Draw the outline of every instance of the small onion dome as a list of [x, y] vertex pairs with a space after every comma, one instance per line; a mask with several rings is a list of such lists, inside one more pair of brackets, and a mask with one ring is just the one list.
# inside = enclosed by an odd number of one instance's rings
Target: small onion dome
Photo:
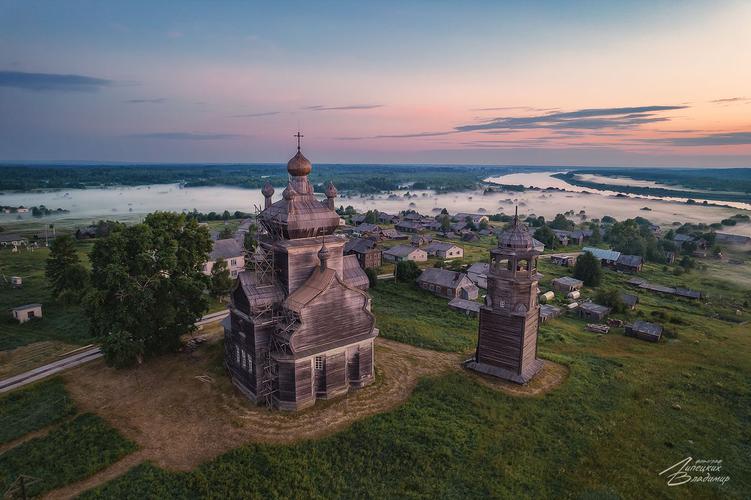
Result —
[[335, 198], [337, 195], [337, 190], [333, 183], [334, 182], [329, 182], [325, 190], [325, 194], [327, 198]]
[[299, 177], [308, 175], [311, 172], [312, 166], [311, 162], [298, 150], [298, 151], [289, 161], [287, 165], [287, 170], [290, 175]]
[[263, 196], [268, 198], [272, 196], [274, 196], [273, 195], [275, 191], [271, 183], [267, 180], [265, 184], [262, 189], [262, 192]]
[[330, 252], [324, 243], [318, 253], [318, 257], [321, 263], [322, 267], [326, 268], [326, 263], [330, 256]]
[[289, 182], [287, 186], [285, 189], [282, 194], [283, 198], [288, 201], [290, 201], [294, 199], [297, 194], [297, 193], [290, 183], [289, 185]]

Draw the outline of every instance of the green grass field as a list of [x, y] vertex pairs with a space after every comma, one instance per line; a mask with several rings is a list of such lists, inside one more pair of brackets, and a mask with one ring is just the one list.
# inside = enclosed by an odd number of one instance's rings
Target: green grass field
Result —
[[75, 413], [75, 406], [66, 391], [60, 379], [53, 379], [35, 385], [31, 387], [15, 391], [0, 398], [0, 445], [29, 433], [57, 422]]
[[40, 480], [28, 488], [28, 495], [34, 496], [85, 478], [111, 464], [136, 449], [136, 445], [123, 437], [101, 418], [93, 414], [83, 414], [61, 425], [45, 436], [32, 439], [13, 448], [0, 455], [0, 490], [5, 491], [18, 476], [23, 474]]

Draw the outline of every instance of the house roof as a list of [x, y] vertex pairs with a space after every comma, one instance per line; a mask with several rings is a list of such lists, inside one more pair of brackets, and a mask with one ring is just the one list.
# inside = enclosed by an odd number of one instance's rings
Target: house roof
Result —
[[357, 226], [357, 230], [363, 232], [380, 232], [381, 229], [379, 225], [368, 223], [363, 223]]
[[558, 283], [562, 284], [566, 286], [579, 286], [579, 287], [583, 286], [583, 281], [576, 279], [575, 278], [566, 276], [567, 277], [562, 277], [554, 279], [552, 283]]
[[347, 241], [344, 246], [344, 253], [346, 254], [350, 252], [362, 253], [366, 253], [374, 248], [376, 244], [373, 240], [366, 238], [354, 238]]
[[349, 286], [355, 288], [362, 288], [360, 287], [368, 288], [369, 284], [369, 280], [367, 275], [360, 266], [356, 256], [352, 255], [346, 255], [343, 260], [343, 281]]
[[693, 241], [695, 239], [690, 235], [680, 233], [676, 233], [673, 238], [674, 241], [681, 242]]
[[449, 242], [434, 241], [427, 246], [425, 250], [429, 252], [436, 251], [447, 251], [456, 248], [461, 250], [461, 247]]
[[600, 260], [617, 261], [621, 254], [617, 251], [607, 249], [603, 249], [594, 247], [583, 247], [582, 250], [584, 252], [588, 252], [590, 253]]
[[585, 302], [580, 305], [580, 309], [589, 312], [600, 314], [607, 314], [611, 312], [611, 308], [606, 306], [590, 302]]
[[464, 273], [436, 268], [426, 268], [418, 278], [417, 282], [424, 282], [445, 287], [454, 288], [460, 285], [465, 278], [471, 282]]
[[419, 223], [405, 220], [400, 222], [395, 225], [396, 228], [407, 228], [418, 229], [422, 229], [422, 225]]
[[621, 293], [620, 295], [623, 302], [623, 303], [629, 307], [633, 307], [639, 302], [639, 298], [638, 295], [631, 294], [625, 293]]
[[468, 300], [460, 298], [454, 298], [448, 303], [449, 307], [477, 313], [479, 313], [480, 307], [481, 304], [475, 301]]
[[18, 311], [37, 308], [42, 307], [42, 303], [32, 303], [30, 304], [29, 304], [18, 306], [12, 309], [12, 311]]
[[0, 242], [9, 242], [26, 240], [26, 238], [18, 234], [12, 233], [1, 233], [0, 236]]
[[640, 266], [643, 262], [643, 257], [636, 255], [629, 255], [621, 254], [617, 260], [617, 264], [632, 267], [636, 267]]
[[215, 261], [221, 258], [222, 259], [235, 258], [243, 255], [244, 251], [242, 246], [236, 239], [233, 238], [229, 239], [223, 239], [214, 241], [212, 250], [209, 256], [209, 261]]
[[658, 324], [648, 322], [641, 320], [635, 320], [631, 326], [631, 329], [638, 332], [647, 334], [655, 336], [660, 336], [663, 330], [662, 326]]
[[702, 292], [679, 287], [675, 287], [675, 294], [679, 296], [698, 299], [701, 298]]
[[471, 273], [476, 274], [483, 274], [488, 275], [490, 268], [490, 264], [486, 263], [478, 262], [480, 263], [475, 263], [470, 266], [467, 270], [468, 275]]
[[398, 238], [402, 236], [403, 235], [396, 230], [396, 229], [391, 228], [389, 229], [385, 229], [380, 233], [384, 236], [388, 238]]
[[394, 247], [383, 252], [386, 254], [391, 255], [398, 257], [406, 257], [414, 252], [420, 251], [424, 252], [424, 250], [414, 247], [410, 245], [398, 245]]
[[545, 318], [550, 317], [554, 317], [558, 316], [562, 313], [562, 309], [558, 307], [547, 304], [540, 305], [540, 315]]

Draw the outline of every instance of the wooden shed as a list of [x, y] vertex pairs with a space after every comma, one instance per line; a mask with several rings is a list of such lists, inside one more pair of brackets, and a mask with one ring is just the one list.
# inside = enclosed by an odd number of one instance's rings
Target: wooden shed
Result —
[[19, 323], [23, 323], [32, 319], [42, 317], [42, 304], [36, 303], [19, 306], [12, 309], [12, 315]]
[[479, 293], [478, 287], [468, 278], [466, 274], [448, 270], [435, 268], [426, 268], [417, 279], [418, 286], [439, 296], [451, 298], [461, 298], [470, 300], [478, 298]]
[[578, 311], [579, 316], [585, 319], [592, 320], [601, 321], [611, 312], [611, 308], [606, 306], [601, 305], [590, 302], [585, 302], [580, 305]]
[[651, 342], [657, 342], [660, 340], [663, 330], [661, 325], [640, 320], [636, 320], [631, 324], [625, 326], [625, 335], [634, 337]]
[[464, 312], [467, 316], [474, 317], [478, 316], [480, 309], [481, 303], [471, 300], [463, 299], [458, 297], [453, 299], [448, 303], [448, 307], [459, 312]]
[[563, 277], [554, 279], [552, 283], [555, 290], [563, 292], [572, 292], [581, 289], [584, 285], [583, 281], [576, 279], [572, 277]]

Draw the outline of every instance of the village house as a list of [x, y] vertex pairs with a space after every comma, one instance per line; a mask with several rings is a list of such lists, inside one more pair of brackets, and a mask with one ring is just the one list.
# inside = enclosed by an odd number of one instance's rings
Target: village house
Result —
[[487, 277], [490, 267], [490, 263], [473, 263], [467, 270], [467, 275], [478, 287], [483, 289], [487, 289]]
[[382, 251], [377, 247], [376, 242], [370, 239], [360, 238], [349, 239], [345, 244], [344, 249], [344, 255], [352, 255], [356, 256], [358, 263], [362, 269], [368, 269], [381, 267], [382, 261]]
[[695, 241], [694, 237], [690, 235], [681, 233], [675, 233], [673, 237], [673, 240], [676, 245], [680, 248], [686, 243]]
[[448, 303], [448, 307], [453, 310], [463, 313], [470, 317], [474, 317], [478, 316], [481, 304], [478, 302], [473, 300], [469, 300], [457, 297], [453, 299]]
[[245, 269], [245, 253], [242, 244], [233, 238], [214, 241], [212, 250], [209, 255], [209, 260], [205, 262], [202, 270], [204, 274], [211, 275], [211, 272], [217, 260], [222, 259], [226, 262], [229, 273], [232, 278], [236, 278], [241, 271]]
[[580, 317], [587, 320], [600, 321], [604, 320], [611, 311], [611, 308], [606, 306], [601, 305], [590, 302], [583, 302], [578, 309], [578, 313]]
[[404, 220], [399, 222], [395, 225], [395, 229], [402, 232], [409, 233], [416, 233], [420, 232], [424, 230], [423, 226], [418, 222], [408, 220]]
[[634, 337], [651, 342], [659, 342], [663, 331], [662, 326], [641, 320], [636, 320], [631, 324], [625, 326], [625, 335]]
[[567, 293], [576, 291], [581, 289], [584, 285], [583, 281], [576, 279], [572, 277], [561, 277], [553, 280], [552, 283], [554, 289], [561, 292]]
[[42, 304], [36, 303], [19, 306], [12, 309], [12, 315], [14, 319], [21, 323], [28, 321], [35, 318], [42, 318]]
[[719, 233], [715, 233], [715, 241], [717, 244], [728, 245], [746, 245], [751, 244], [751, 237], [740, 235], [724, 233]]
[[383, 258], [385, 261], [394, 262], [408, 261], [423, 262], [427, 261], [428, 255], [425, 250], [409, 245], [398, 245], [383, 252]]
[[642, 270], [643, 264], [643, 259], [641, 256], [633, 255], [629, 255], [621, 254], [618, 258], [616, 262], [616, 267], [618, 270], [630, 272], [638, 272]]
[[388, 214], [384, 212], [379, 212], [378, 217], [378, 221], [379, 223], [388, 224], [392, 224], [398, 221], [398, 217], [397, 216]]
[[298, 144], [298, 153], [287, 163], [288, 183], [280, 200], [272, 203], [274, 190], [269, 182], [263, 189], [265, 207], [257, 219], [268, 234], [258, 240], [254, 269], [241, 272], [231, 295], [230, 315], [224, 322], [224, 363], [234, 385], [252, 401], [285, 410], [299, 410], [310, 406], [320, 399], [329, 399], [370, 383], [374, 380], [373, 342], [378, 333], [367, 292], [367, 278], [353, 255], [343, 256], [345, 241], [334, 234], [339, 224], [339, 217], [334, 209], [335, 187], [330, 183], [325, 190], [326, 200], [318, 200], [308, 177], [313, 165], [302, 155]]
[[638, 295], [625, 293], [623, 291], [620, 295], [622, 301], [627, 308], [631, 310], [634, 310], [639, 302], [639, 298]]
[[382, 229], [381, 227], [375, 224], [367, 223], [362, 223], [355, 228], [355, 232], [356, 232], [362, 235], [373, 235], [379, 237]]
[[430, 244], [432, 240], [431, 236], [419, 234], [413, 234], [411, 238], [411, 244], [414, 246], [421, 247]]
[[454, 220], [458, 222], [466, 222], [470, 221], [477, 226], [484, 221], [485, 222], [489, 222], [489, 217], [485, 215], [481, 214], [462, 213], [458, 213], [453, 216]]
[[567, 267], [572, 267], [575, 263], [577, 257], [570, 255], [551, 255], [550, 259], [552, 264]]
[[451, 243], [446, 242], [434, 241], [425, 248], [425, 249], [429, 256], [434, 256], [442, 259], [463, 258], [464, 253], [463, 248]]
[[417, 279], [417, 284], [423, 289], [431, 292], [438, 296], [450, 298], [460, 298], [470, 300], [476, 299], [479, 294], [478, 287], [463, 273], [443, 269], [433, 268], [426, 268]]
[[613, 267], [616, 263], [621, 254], [620, 252], [612, 250], [593, 247], [583, 247], [581, 251], [590, 253], [600, 261], [601, 265]]
[[563, 246], [568, 246], [569, 242], [569, 236], [570, 232], [569, 231], [559, 230], [553, 229], [553, 232], [559, 244]]
[[551, 319], [559, 317], [562, 313], [562, 309], [558, 307], [547, 304], [542, 304], [544, 305], [540, 305], [540, 322], [545, 322]]
[[390, 229], [385, 229], [381, 231], [381, 236], [383, 239], [394, 240], [405, 240], [409, 238], [409, 236], [398, 232], [395, 228], [388, 228]]

